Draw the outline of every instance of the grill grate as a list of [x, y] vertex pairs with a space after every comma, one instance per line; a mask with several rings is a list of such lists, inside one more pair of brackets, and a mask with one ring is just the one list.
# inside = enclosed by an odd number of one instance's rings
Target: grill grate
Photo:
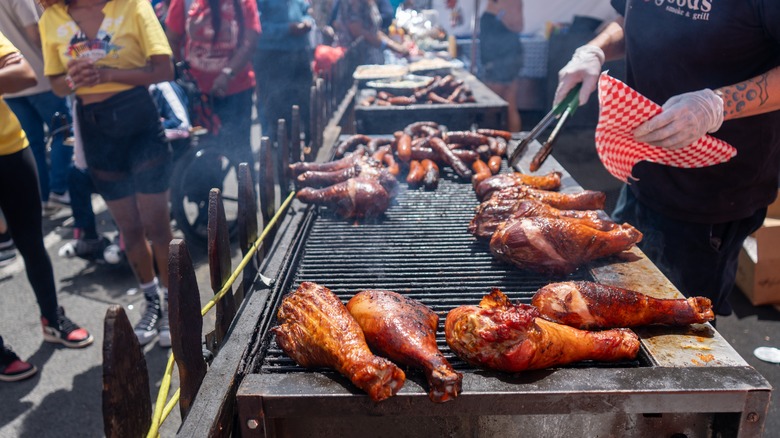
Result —
[[[408, 190], [406, 184], [402, 184], [395, 203], [381, 220], [354, 222], [341, 219], [324, 209], [319, 212], [302, 247], [303, 252], [292, 276], [293, 280], [283, 291], [292, 292], [301, 282], [310, 281], [328, 287], [345, 303], [357, 292], [364, 289], [385, 289], [404, 294], [425, 304], [439, 315], [438, 346], [444, 355], [456, 369], [468, 371], [474, 369], [454, 354], [444, 340], [444, 321], [449, 310], [462, 305], [475, 305], [493, 288], [499, 288], [514, 302], [530, 303], [531, 298], [537, 289], [551, 282], [566, 280], [594, 280], [587, 269], [580, 269], [565, 278], [544, 276], [514, 268], [493, 260], [487, 242], [479, 241], [466, 230], [478, 202], [470, 184], [455, 182], [451, 175], [444, 175], [436, 191]], [[260, 373], [287, 373], [312, 371], [298, 366], [278, 346], [269, 331], [264, 342], [268, 347], [260, 367]], [[636, 366], [635, 362], [597, 365], [600, 366]]]

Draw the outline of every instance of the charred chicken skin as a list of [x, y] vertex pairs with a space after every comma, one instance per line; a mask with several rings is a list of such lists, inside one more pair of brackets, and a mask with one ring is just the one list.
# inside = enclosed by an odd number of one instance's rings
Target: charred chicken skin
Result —
[[711, 300], [704, 297], [693, 297], [686, 299], [657, 299], [638, 292], [613, 286], [585, 281], [551, 283], [539, 289], [532, 299], [532, 304], [539, 309], [542, 316], [548, 320], [583, 329], [599, 329], [619, 327], [634, 327], [655, 324], [660, 324], [677, 326], [708, 322], [714, 319]]
[[525, 186], [517, 186], [500, 190], [495, 192], [485, 201], [481, 203], [479, 208], [511, 209], [514, 204], [519, 201], [525, 199], [532, 199], [562, 210], [603, 210], [606, 200], [606, 194], [603, 192], [586, 190], [575, 193], [564, 193], [535, 189]]
[[522, 304], [512, 304], [501, 291], [495, 289], [483, 298], [478, 306], [461, 306], [450, 311], [445, 321], [445, 334], [447, 343], [458, 356], [473, 366], [512, 373], [527, 370], [541, 369], [586, 360], [607, 361], [633, 360], [636, 356], [640, 346], [639, 338], [630, 329], [616, 329], [596, 332], [586, 331], [548, 321], [539, 317], [539, 311], [534, 307]]
[[359, 324], [372, 351], [390, 359], [396, 363], [423, 369], [426, 375], [429, 386], [429, 398], [435, 402], [444, 402], [457, 397], [461, 390], [462, 374], [455, 371], [440, 351], [436, 343], [436, 333], [438, 325], [438, 315], [422, 303], [391, 291], [375, 290], [367, 290], [357, 293], [347, 304], [347, 308]]
[[366, 342], [361, 328], [337, 296], [327, 288], [312, 282], [303, 282], [297, 290], [284, 298], [277, 314], [280, 325], [271, 328], [280, 347], [288, 355], [299, 365], [305, 367], [326, 367], [335, 369], [367, 393], [372, 400], [381, 401], [396, 394], [405, 383], [405, 373], [390, 361], [372, 354]]
[[537, 189], [551, 191], [558, 190], [561, 186], [561, 172], [551, 172], [545, 175], [529, 175], [517, 172], [512, 173], [498, 174], [487, 178], [476, 185], [475, 189], [478, 199], [483, 200], [487, 199], [495, 192], [509, 187], [526, 186]]
[[508, 209], [478, 208], [477, 213], [471, 221], [468, 228], [470, 233], [480, 238], [490, 238], [500, 224], [507, 220], [515, 218], [539, 216], [570, 219], [571, 221], [603, 231], [608, 231], [619, 227], [618, 224], [603, 216], [601, 212], [596, 210], [560, 210], [535, 200], [527, 199], [516, 202]]
[[588, 262], [625, 251], [641, 240], [643, 234], [627, 223], [609, 231], [601, 231], [563, 218], [531, 217], [508, 220], [498, 226], [490, 241], [490, 249], [493, 255], [500, 260], [513, 264], [522, 269], [528, 269], [542, 274], [562, 276], [573, 272], [580, 266]]
[[339, 215], [345, 218], [377, 217], [383, 214], [390, 205], [391, 197], [387, 190], [383, 187], [377, 179], [357, 177], [322, 189], [304, 188], [298, 191], [296, 197], [303, 202], [333, 207]]

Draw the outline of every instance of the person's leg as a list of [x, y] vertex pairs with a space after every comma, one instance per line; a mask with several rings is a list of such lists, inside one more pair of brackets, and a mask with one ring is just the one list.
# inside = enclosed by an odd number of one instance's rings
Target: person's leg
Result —
[[63, 309], [58, 304], [52, 265], [43, 241], [41, 211], [42, 207], [37, 184], [36, 166], [32, 152], [28, 147], [16, 153], [0, 157], [0, 206], [3, 210], [12, 236], [18, 249], [24, 260], [28, 279], [33, 289], [40, 309], [43, 328], [44, 340], [63, 344], [68, 347], [77, 348], [89, 345], [93, 342], [93, 338], [86, 330], [81, 328], [66, 317]]
[[[73, 148], [65, 145], [64, 141], [70, 130], [66, 130], [59, 133], [52, 138], [49, 153], [49, 191], [61, 195], [68, 191], [67, 175], [73, 156]], [[71, 123], [70, 113], [65, 99], [57, 96], [53, 92], [50, 91], [30, 96], [29, 101], [36, 111], [39, 117], [46, 125], [50, 133], [59, 128]]]
[[253, 90], [249, 89], [215, 101], [215, 110], [222, 121], [222, 129], [217, 140], [220, 145], [221, 151], [229, 155], [232, 160], [237, 163], [246, 162], [250, 164], [250, 168], [254, 168], [254, 157], [251, 148], [251, 119], [252, 97]]
[[68, 177], [68, 185], [70, 194], [72, 214], [74, 219], [74, 224], [75, 228], [82, 230], [85, 238], [94, 239], [98, 238], [95, 215], [91, 203], [91, 196], [94, 191], [94, 186], [91, 178], [87, 172], [71, 165]]
[[168, 284], [168, 264], [169, 246], [173, 237], [170, 225], [170, 218], [168, 198], [168, 192], [163, 193], [149, 194], [137, 193], [136, 198], [138, 209], [142, 212], [141, 219], [147, 238], [151, 243], [152, 253], [159, 278], [162, 286], [167, 288]]
[[28, 97], [21, 97], [5, 99], [9, 106], [18, 118], [23, 130], [24, 130], [35, 158], [37, 173], [38, 185], [40, 189], [40, 197], [42, 202], [48, 202], [49, 196], [49, 167], [47, 161], [47, 154], [45, 145], [44, 122], [38, 113]]

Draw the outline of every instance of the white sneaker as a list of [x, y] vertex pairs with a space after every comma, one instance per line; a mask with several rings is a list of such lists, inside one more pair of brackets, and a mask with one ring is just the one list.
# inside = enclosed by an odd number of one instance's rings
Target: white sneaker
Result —
[[49, 195], [49, 202], [52, 203], [61, 205], [66, 206], [70, 206], [71, 202], [70, 196], [67, 191], [62, 194], [58, 194], [52, 191]]

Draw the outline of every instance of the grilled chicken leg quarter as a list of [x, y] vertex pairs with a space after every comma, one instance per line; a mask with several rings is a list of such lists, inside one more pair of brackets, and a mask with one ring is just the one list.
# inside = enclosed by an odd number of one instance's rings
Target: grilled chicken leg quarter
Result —
[[539, 317], [539, 311], [534, 307], [522, 304], [512, 304], [501, 291], [495, 289], [483, 298], [478, 306], [461, 306], [450, 311], [445, 322], [446, 341], [457, 355], [474, 366], [508, 372], [541, 369], [585, 360], [608, 361], [630, 360], [636, 358], [640, 345], [638, 337], [630, 329], [617, 329], [594, 332], [586, 331], [548, 321]]
[[424, 369], [429, 385], [429, 398], [435, 402], [444, 402], [457, 397], [461, 390], [462, 374], [455, 371], [437, 347], [436, 340], [436, 333], [438, 325], [438, 315], [423, 304], [392, 291], [368, 290], [357, 293], [347, 304], [347, 308], [361, 327], [370, 347], [375, 351], [397, 363]]
[[712, 321], [714, 317], [711, 301], [704, 297], [693, 297], [686, 299], [657, 299], [635, 291], [586, 281], [551, 283], [539, 289], [532, 299], [532, 304], [539, 309], [543, 317], [552, 321], [583, 329], [597, 329], [619, 327], [634, 327], [653, 324], [660, 324], [677, 326]]
[[380, 401], [398, 393], [405, 381], [405, 373], [394, 364], [386, 359], [373, 355], [369, 349], [360, 327], [336, 295], [327, 288], [312, 282], [303, 282], [297, 290], [284, 298], [277, 314], [280, 325], [271, 329], [276, 336], [277, 342], [284, 352], [302, 367], [331, 367], [348, 378], [358, 387], [366, 391], [372, 400]]

